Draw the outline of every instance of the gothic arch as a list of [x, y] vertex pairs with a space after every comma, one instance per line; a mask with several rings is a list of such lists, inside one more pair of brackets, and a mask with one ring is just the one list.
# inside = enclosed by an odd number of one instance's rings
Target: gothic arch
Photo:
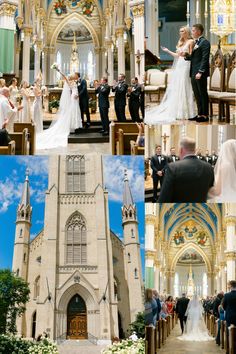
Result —
[[66, 228], [67, 230], [68, 226], [74, 222], [81, 222], [81, 224], [83, 224], [86, 228], [87, 223], [85, 217], [77, 210], [71, 214], [68, 218], [66, 222]]
[[204, 252], [199, 246], [194, 243], [190, 242], [181, 248], [175, 255], [171, 263], [170, 267], [170, 271], [174, 271], [179, 258], [184, 254], [184, 252], [188, 250], [188, 249], [192, 249], [192, 248], [201, 255], [206, 265], [208, 273], [212, 271], [211, 263], [210, 261]]
[[50, 40], [50, 47], [55, 47], [58, 36], [60, 32], [66, 24], [66, 23], [72, 19], [76, 19], [86, 26], [86, 28], [90, 31], [93, 41], [95, 47], [100, 47], [100, 43], [98, 35], [96, 31], [90, 22], [90, 21], [85, 18], [86, 17], [76, 12], [72, 13], [71, 13], [67, 16], [61, 21], [58, 24], [54, 30]]

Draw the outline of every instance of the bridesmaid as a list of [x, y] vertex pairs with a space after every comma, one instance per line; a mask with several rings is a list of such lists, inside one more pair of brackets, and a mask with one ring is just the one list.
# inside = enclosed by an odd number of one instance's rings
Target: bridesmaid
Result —
[[21, 84], [21, 88], [20, 92], [23, 98], [23, 103], [22, 101], [23, 108], [20, 120], [23, 123], [29, 123], [31, 122], [30, 105], [30, 93], [29, 88], [28, 90], [29, 85], [27, 81], [23, 80]]
[[[19, 91], [17, 87], [17, 79], [15, 78], [14, 77], [11, 81], [11, 85], [9, 87], [10, 96], [10, 100], [15, 107], [18, 107], [18, 99]], [[17, 121], [19, 121], [19, 114], [17, 111], [16, 120]]]
[[33, 90], [35, 98], [33, 105], [33, 120], [36, 126], [36, 132], [39, 133], [43, 131], [43, 124], [42, 105], [42, 91], [40, 85], [41, 81], [38, 77], [35, 82]]

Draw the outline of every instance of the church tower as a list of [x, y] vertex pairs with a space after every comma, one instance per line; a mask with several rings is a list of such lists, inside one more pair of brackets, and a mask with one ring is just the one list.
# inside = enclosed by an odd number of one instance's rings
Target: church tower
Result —
[[15, 238], [14, 248], [13, 263], [12, 270], [19, 276], [25, 280], [27, 280], [28, 266], [29, 250], [30, 234], [31, 220], [32, 212], [32, 208], [30, 204], [30, 190], [29, 183], [28, 170], [26, 170], [26, 175], [21, 200], [18, 206], [17, 211]]
[[124, 238], [125, 254], [125, 260], [127, 272], [127, 279], [129, 290], [129, 297], [131, 316], [131, 323], [135, 320], [137, 313], [143, 311], [142, 290], [142, 275], [141, 266], [140, 249], [138, 229], [137, 212], [136, 207], [134, 203], [129, 184], [127, 175], [127, 171], [125, 169], [124, 178], [123, 205], [122, 208], [122, 221]]

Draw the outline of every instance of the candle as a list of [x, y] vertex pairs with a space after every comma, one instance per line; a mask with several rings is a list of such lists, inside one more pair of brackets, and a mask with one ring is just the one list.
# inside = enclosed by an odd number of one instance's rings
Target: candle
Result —
[[208, 4], [207, 0], [205, 0], [205, 11], [207, 14], [208, 10]]
[[187, 1], [187, 13], [189, 13], [190, 7], [189, 1]]
[[199, 14], [199, 0], [197, 0], [196, 5], [196, 16], [200, 15]]

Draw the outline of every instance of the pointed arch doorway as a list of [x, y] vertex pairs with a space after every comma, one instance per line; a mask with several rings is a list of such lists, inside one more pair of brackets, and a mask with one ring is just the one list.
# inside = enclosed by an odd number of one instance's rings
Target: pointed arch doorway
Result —
[[81, 296], [77, 294], [71, 298], [71, 299], [68, 305], [67, 310], [67, 338], [70, 339], [86, 339], [88, 338], [87, 331], [87, 310], [85, 302]]

